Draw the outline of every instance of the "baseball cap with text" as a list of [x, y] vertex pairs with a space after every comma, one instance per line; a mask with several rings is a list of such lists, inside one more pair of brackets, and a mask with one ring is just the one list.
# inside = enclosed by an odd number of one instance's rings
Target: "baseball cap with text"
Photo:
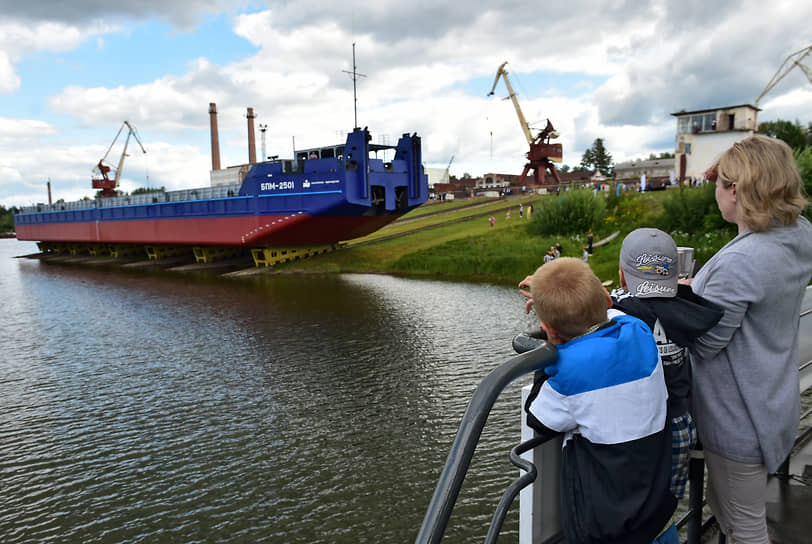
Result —
[[665, 297], [676, 297], [678, 285], [678, 252], [676, 243], [670, 235], [658, 229], [652, 228], [641, 228], [633, 231], [627, 235], [623, 242], [620, 254], [620, 264], [629, 292], [634, 296], [640, 298]]

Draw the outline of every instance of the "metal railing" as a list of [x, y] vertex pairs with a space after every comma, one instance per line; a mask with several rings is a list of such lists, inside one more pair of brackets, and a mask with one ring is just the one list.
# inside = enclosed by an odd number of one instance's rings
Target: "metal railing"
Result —
[[[475, 390], [463, 417], [427, 511], [419, 533], [415, 542], [419, 544], [440, 542], [446, 529], [455, 503], [488, 416], [495, 402], [504, 389], [512, 382], [520, 377], [551, 364], [557, 356], [557, 351], [553, 346], [545, 343], [540, 347], [512, 358], [489, 373]], [[511, 501], [520, 490], [535, 479], [535, 467], [531, 466], [532, 475], [525, 474], [509, 487], [498, 507], [488, 535], [488, 542], [494, 542]], [[522, 452], [517, 450], [526, 444], [520, 444], [511, 454], [511, 459], [517, 459], [523, 469], [527, 462], [518, 457]], [[539, 444], [534, 444], [527, 447], [532, 448]], [[493, 527], [498, 523], [499, 527]]]

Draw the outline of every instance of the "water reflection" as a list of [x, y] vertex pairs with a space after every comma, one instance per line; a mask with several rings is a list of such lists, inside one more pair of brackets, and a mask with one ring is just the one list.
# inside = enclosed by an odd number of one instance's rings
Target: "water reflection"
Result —
[[[414, 540], [470, 393], [486, 373], [511, 355], [509, 338], [533, 322], [522, 313], [523, 300], [513, 289], [366, 275], [301, 277], [277, 276], [254, 282], [45, 264], [10, 257], [35, 250], [33, 245], [4, 240], [0, 241], [0, 285], [7, 296], [0, 320], [5, 354], [0, 365], [0, 484], [5, 498], [0, 520], [2, 542], [133, 542], [137, 541], [220, 542], [401, 542]], [[518, 383], [495, 407], [446, 536], [451, 542], [483, 539], [498, 496], [516, 473], [506, 458], [519, 437]], [[505, 542], [517, 541], [515, 517], [507, 522]]]

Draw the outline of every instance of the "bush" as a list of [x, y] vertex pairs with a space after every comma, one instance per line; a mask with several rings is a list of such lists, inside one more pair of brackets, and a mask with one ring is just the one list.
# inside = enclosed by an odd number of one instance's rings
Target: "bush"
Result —
[[534, 211], [534, 218], [531, 228], [531, 232], [542, 235], [585, 233], [591, 230], [597, 230], [602, 226], [606, 210], [605, 196], [593, 193], [590, 189], [578, 189], [564, 192], [557, 197], [553, 196], [541, 200], [538, 209]]
[[661, 196], [655, 193], [640, 193], [628, 191], [621, 194], [612, 213], [606, 217], [604, 223], [608, 231], [620, 230], [628, 232], [641, 225], [650, 226], [656, 225], [662, 209], [660, 202]]
[[13, 207], [8, 209], [0, 205], [0, 233], [10, 232], [14, 232], [15, 230], [13, 215], [19, 211]]
[[706, 231], [699, 231], [692, 234], [677, 232], [672, 232], [671, 234], [678, 246], [685, 246], [694, 248], [694, 257], [701, 266], [705, 263], [736, 235], [735, 225], [729, 224], [729, 228]]
[[[806, 149], [795, 151], [795, 157], [801, 179], [802, 185], [804, 187], [807, 198], [812, 197], [812, 147], [807, 147]], [[812, 207], [808, 206], [804, 211], [804, 215], [812, 221]]]
[[662, 203], [663, 212], [657, 224], [662, 230], [672, 233], [676, 231], [693, 234], [718, 229], [727, 230], [730, 226], [722, 217], [715, 200], [715, 184], [709, 183], [697, 188], [680, 187], [676, 190], [669, 191]]
[[617, 190], [617, 185], [612, 185], [608, 193], [606, 198], [606, 202], [607, 210], [609, 214], [614, 214], [620, 201], [620, 197]]

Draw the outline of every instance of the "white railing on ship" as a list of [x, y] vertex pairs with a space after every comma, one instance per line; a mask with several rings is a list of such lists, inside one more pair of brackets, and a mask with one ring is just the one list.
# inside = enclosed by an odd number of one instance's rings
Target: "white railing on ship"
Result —
[[114, 207], [136, 205], [154, 204], [168, 202], [179, 202], [231, 197], [239, 195], [241, 184], [235, 184], [174, 191], [146, 193], [99, 199], [89, 199], [77, 201], [63, 202], [22, 207], [20, 212], [25, 213], [63, 211], [90, 209], [104, 207]]

